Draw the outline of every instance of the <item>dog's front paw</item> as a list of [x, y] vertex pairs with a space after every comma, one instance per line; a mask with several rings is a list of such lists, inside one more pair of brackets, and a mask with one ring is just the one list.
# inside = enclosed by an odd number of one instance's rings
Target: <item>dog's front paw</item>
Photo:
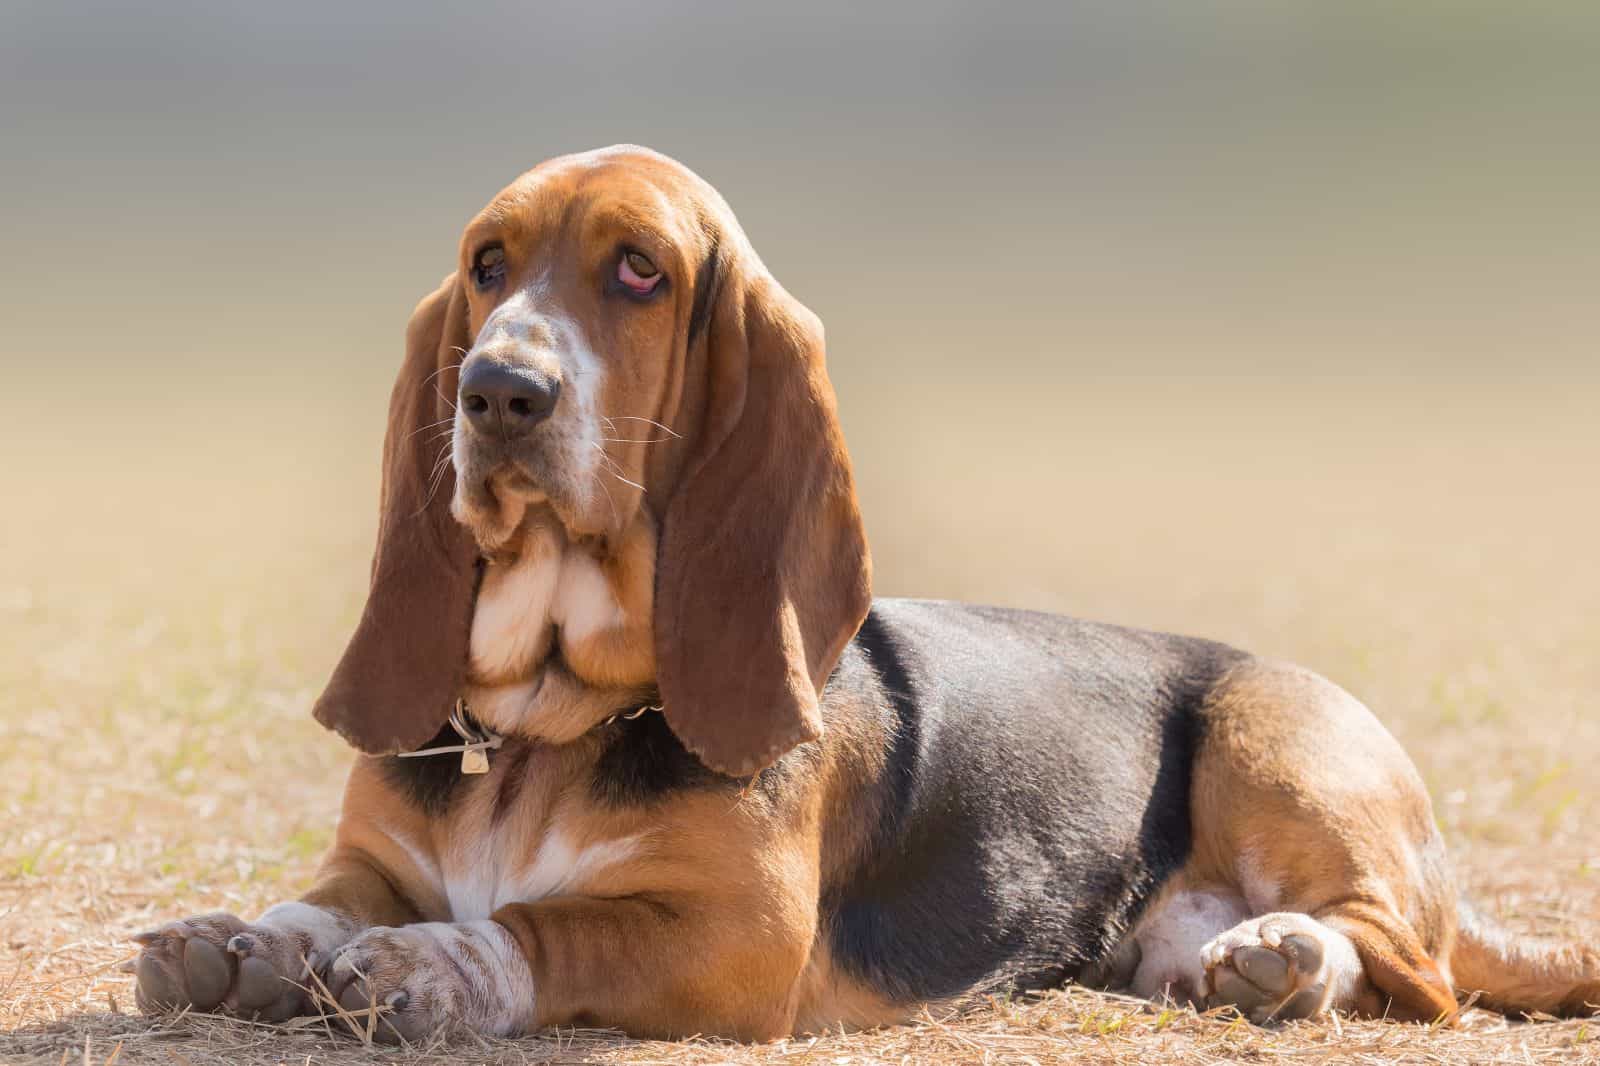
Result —
[[460, 1027], [488, 1035], [511, 1035], [530, 1028], [533, 1012], [532, 979], [519, 947], [504, 927], [490, 920], [465, 923], [431, 923], [369, 929], [341, 948], [332, 960], [326, 980], [330, 994], [376, 1040], [416, 1042], [439, 1031]]
[[1306, 1018], [1327, 1010], [1351, 963], [1360, 970], [1347, 939], [1306, 914], [1276, 913], [1250, 919], [1212, 939], [1201, 951], [1209, 1007], [1233, 1006], [1256, 1023]]
[[277, 1022], [309, 1011], [311, 997], [306, 990], [310, 974], [321, 968], [335, 946], [347, 936], [349, 923], [320, 909], [297, 903], [272, 908], [253, 924], [221, 911], [173, 922], [133, 937], [143, 947], [132, 968], [137, 978], [134, 1001], [146, 1015], [185, 1008], [203, 1012], [221, 1012]]

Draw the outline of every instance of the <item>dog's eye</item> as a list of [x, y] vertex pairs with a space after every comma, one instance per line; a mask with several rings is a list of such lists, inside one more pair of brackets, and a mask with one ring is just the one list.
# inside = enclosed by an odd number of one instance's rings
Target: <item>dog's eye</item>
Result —
[[491, 246], [479, 251], [475, 257], [472, 270], [475, 283], [482, 290], [498, 285], [505, 277], [505, 257], [503, 248], [499, 246]]
[[617, 271], [617, 278], [632, 291], [641, 295], [646, 295], [653, 291], [661, 279], [661, 272], [649, 258], [639, 252], [625, 252], [619, 261]]

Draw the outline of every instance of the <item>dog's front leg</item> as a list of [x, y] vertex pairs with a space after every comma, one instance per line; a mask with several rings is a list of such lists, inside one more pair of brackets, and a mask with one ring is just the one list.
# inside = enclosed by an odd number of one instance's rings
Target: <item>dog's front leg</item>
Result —
[[809, 929], [784, 937], [756, 911], [732, 912], [681, 899], [634, 897], [615, 899], [566, 898], [502, 907], [491, 920], [462, 923], [431, 923], [366, 930], [338, 952], [329, 971], [329, 988], [347, 1009], [379, 1006], [378, 1037], [414, 1041], [458, 1026], [491, 1035], [514, 1035], [553, 1025], [617, 1027], [637, 1036], [718, 1035], [743, 1039], [766, 1039], [789, 1033], [795, 1016], [794, 985], [810, 947]]
[[460, 1028], [487, 1035], [509, 1036], [531, 1031], [535, 1026], [535, 990], [531, 970], [520, 946], [505, 926], [491, 919], [466, 922], [432, 922], [367, 929], [337, 951], [325, 978], [331, 994], [345, 1011], [362, 1012], [375, 1006], [379, 1014], [371, 1035], [384, 1042], [415, 1041]]

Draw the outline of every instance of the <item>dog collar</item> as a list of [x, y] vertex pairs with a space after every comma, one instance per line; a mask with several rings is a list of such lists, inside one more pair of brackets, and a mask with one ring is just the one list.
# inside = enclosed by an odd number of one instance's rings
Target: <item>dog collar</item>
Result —
[[[464, 775], [479, 775], [489, 772], [489, 752], [497, 750], [504, 744], [504, 737], [473, 719], [465, 699], [458, 698], [449, 716], [448, 723], [461, 739], [461, 744], [435, 746], [410, 752], [397, 753], [399, 758], [413, 758], [456, 753], [462, 754], [460, 772]], [[630, 711], [616, 713], [601, 721], [590, 732], [607, 727], [621, 720], [633, 721], [650, 712], [661, 712], [664, 706], [658, 704], [644, 704]]]
[[661, 712], [665, 708], [661, 704], [645, 704], [631, 711], [614, 714], [602, 721], [595, 729], [606, 727], [620, 720], [632, 721], [649, 712]]

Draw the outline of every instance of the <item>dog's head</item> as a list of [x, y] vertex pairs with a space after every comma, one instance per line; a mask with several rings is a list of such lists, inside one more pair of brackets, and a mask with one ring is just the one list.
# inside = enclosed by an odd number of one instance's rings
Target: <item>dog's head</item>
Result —
[[719, 194], [684, 167], [647, 149], [619, 148], [554, 159], [525, 174], [496, 197], [464, 230], [456, 272], [414, 312], [386, 439], [381, 523], [367, 610], [315, 713], [365, 752], [414, 749], [439, 729], [463, 683], [477, 559], [513, 552], [527, 523], [556, 521], [571, 541], [594, 541], [602, 552], [648, 508], [660, 531], [653, 612], [658, 684], [668, 721], [685, 743], [715, 770], [751, 774], [821, 731], [817, 693], [869, 606], [869, 563], [851, 472], [824, 364], [821, 324], [769, 275]]

